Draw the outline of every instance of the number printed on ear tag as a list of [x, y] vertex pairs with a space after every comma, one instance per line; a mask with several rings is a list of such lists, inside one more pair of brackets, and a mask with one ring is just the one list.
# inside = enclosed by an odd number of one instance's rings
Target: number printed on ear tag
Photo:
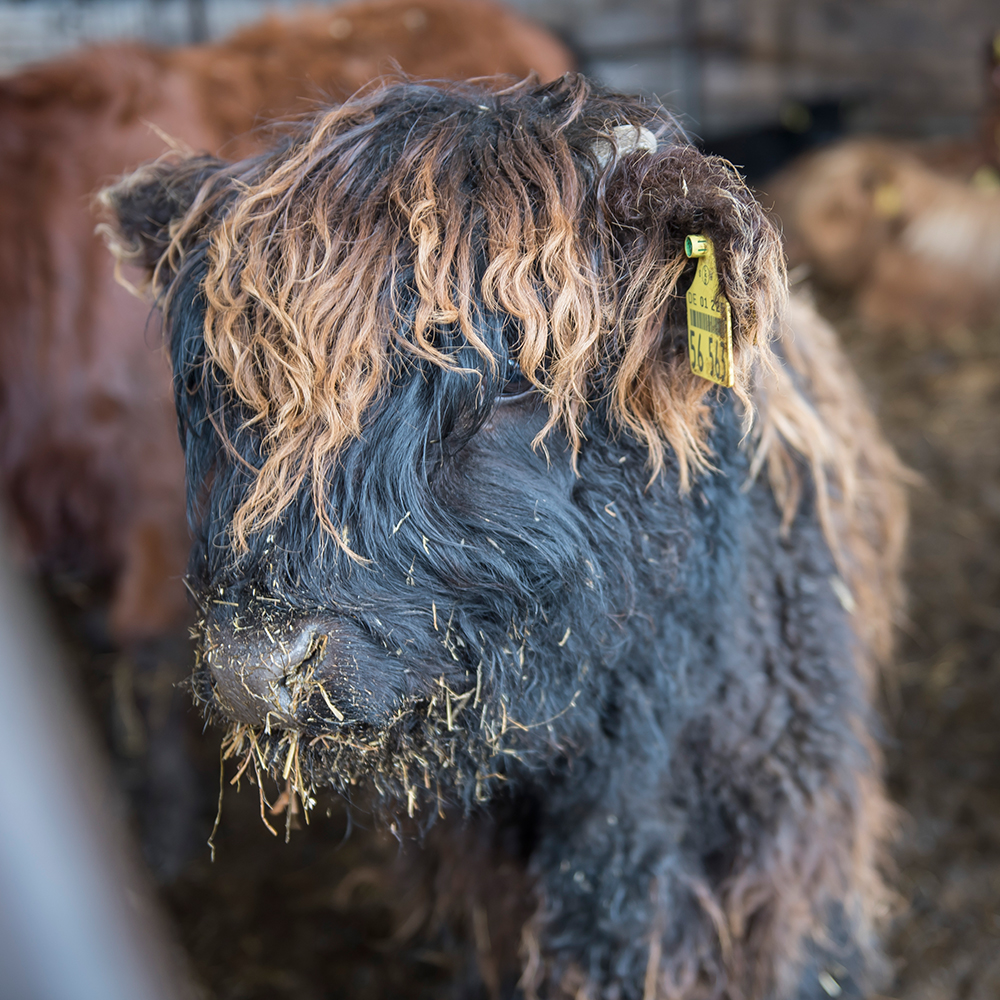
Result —
[[685, 240], [685, 252], [688, 257], [699, 258], [696, 273], [686, 297], [687, 305], [688, 349], [692, 373], [723, 386], [730, 387], [734, 384], [732, 353], [732, 330], [730, 305], [720, 291], [714, 248], [710, 239], [701, 235], [688, 235]]

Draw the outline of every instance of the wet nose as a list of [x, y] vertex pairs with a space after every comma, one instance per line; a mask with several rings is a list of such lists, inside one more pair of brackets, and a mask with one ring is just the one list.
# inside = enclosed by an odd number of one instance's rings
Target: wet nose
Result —
[[203, 649], [205, 660], [213, 678], [216, 696], [227, 713], [234, 720], [252, 725], [293, 726], [296, 709], [292, 678], [301, 675], [309, 661], [323, 657], [329, 639], [319, 622], [312, 620], [241, 627], [238, 618], [227, 624], [207, 623], [205, 628]]

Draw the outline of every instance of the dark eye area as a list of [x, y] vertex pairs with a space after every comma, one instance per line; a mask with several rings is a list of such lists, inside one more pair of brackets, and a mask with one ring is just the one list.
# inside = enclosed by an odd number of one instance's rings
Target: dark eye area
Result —
[[503, 380], [499, 394], [500, 400], [509, 400], [523, 396], [534, 388], [533, 384], [523, 372], [516, 358], [508, 357], [504, 367]]

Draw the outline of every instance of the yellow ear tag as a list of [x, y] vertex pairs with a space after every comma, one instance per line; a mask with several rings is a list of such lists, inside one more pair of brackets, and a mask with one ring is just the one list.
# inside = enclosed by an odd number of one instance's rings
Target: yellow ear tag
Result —
[[706, 236], [690, 235], [685, 238], [685, 252], [688, 257], [699, 258], [695, 276], [686, 296], [687, 305], [688, 349], [692, 373], [726, 387], [734, 385], [731, 310], [730, 305], [720, 291], [713, 244]]

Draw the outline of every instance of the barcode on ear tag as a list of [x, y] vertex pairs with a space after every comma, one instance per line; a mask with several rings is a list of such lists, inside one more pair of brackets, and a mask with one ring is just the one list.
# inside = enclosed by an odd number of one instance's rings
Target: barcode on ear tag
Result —
[[686, 295], [689, 357], [692, 373], [725, 387], [734, 385], [731, 312], [730, 305], [720, 291], [714, 248], [710, 239], [701, 235], [688, 235], [685, 240], [686, 256], [698, 259], [697, 269], [692, 283]]

